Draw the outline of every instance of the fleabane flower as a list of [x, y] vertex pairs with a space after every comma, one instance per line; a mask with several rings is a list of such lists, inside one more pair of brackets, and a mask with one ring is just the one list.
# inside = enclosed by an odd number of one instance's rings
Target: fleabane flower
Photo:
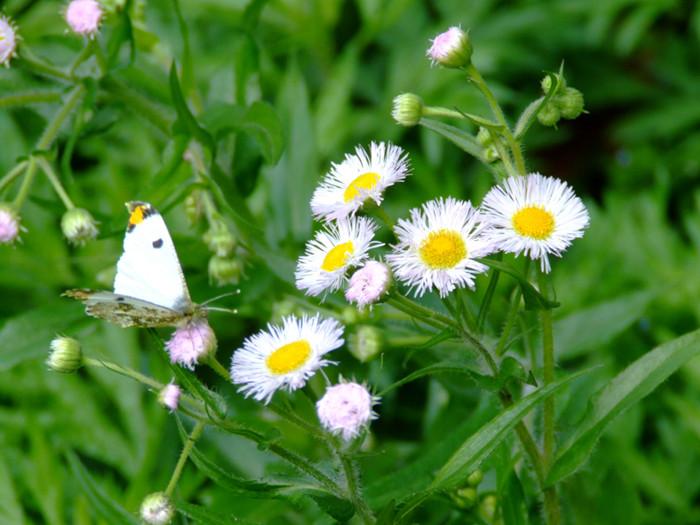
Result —
[[343, 382], [339, 384], [328, 387], [325, 394], [316, 404], [317, 413], [323, 427], [330, 432], [341, 436], [344, 440], [349, 441], [358, 435], [362, 429], [366, 427], [372, 419], [378, 417], [373, 411], [373, 406], [378, 402], [378, 398], [372, 396], [365, 386], [354, 382]]
[[370, 260], [361, 268], [356, 271], [351, 277], [347, 288], [345, 294], [346, 299], [352, 303], [356, 303], [358, 307], [362, 308], [378, 301], [389, 289], [391, 282], [391, 273], [389, 268], [383, 263], [374, 260]]
[[61, 228], [67, 240], [72, 244], [78, 246], [82, 246], [97, 236], [98, 232], [97, 224], [90, 213], [86, 210], [81, 208], [73, 208], [65, 212], [61, 220]]
[[405, 179], [409, 172], [409, 164], [407, 155], [400, 147], [384, 142], [376, 143], [372, 141], [369, 152], [358, 145], [354, 154], [347, 154], [344, 160], [338, 164], [333, 163], [330, 170], [314, 193], [311, 202], [311, 209], [315, 217], [326, 221], [340, 219], [356, 213], [367, 199], [372, 199], [377, 205], [381, 204], [384, 191], [392, 185]]
[[65, 19], [72, 31], [77, 34], [92, 37], [97, 33], [103, 14], [103, 10], [99, 2], [95, 0], [72, 0], [68, 5], [65, 12]]
[[143, 501], [140, 508], [141, 518], [146, 525], [165, 525], [170, 524], [175, 514], [175, 510], [168, 496], [163, 492], [158, 492], [148, 495]]
[[306, 382], [319, 368], [332, 363], [323, 357], [328, 353], [343, 345], [343, 327], [335, 319], [324, 319], [317, 315], [313, 317], [304, 316], [300, 318], [289, 316], [282, 319], [282, 325], [269, 324], [267, 328], [245, 339], [241, 348], [234, 352], [230, 371], [233, 383], [239, 386], [239, 391], [247, 397], [251, 396], [267, 404], [277, 389], [284, 389], [291, 392], [304, 386]]
[[397, 279], [412, 288], [416, 296], [420, 296], [434, 287], [443, 298], [456, 288], [467, 286], [474, 289], [474, 275], [488, 270], [487, 266], [474, 259], [488, 255], [493, 251], [490, 243], [484, 236], [485, 226], [482, 222], [479, 212], [467, 201], [461, 201], [450, 197], [446, 199], [440, 198], [427, 202], [419, 209], [411, 209], [410, 220], [400, 219], [394, 229], [399, 241], [387, 258]]
[[11, 244], [18, 238], [21, 228], [17, 214], [12, 207], [8, 205], [0, 204], [0, 244]]
[[457, 68], [464, 67], [470, 64], [472, 53], [472, 45], [468, 33], [463, 30], [459, 27], [453, 26], [446, 31], [441, 33], [431, 40], [431, 45], [426, 53], [433, 64], [439, 64], [445, 67], [452, 68]]
[[365, 217], [353, 217], [326, 225], [324, 229], [316, 233], [315, 237], [307, 243], [304, 255], [299, 258], [295, 274], [297, 288], [304, 291], [308, 295], [317, 296], [327, 291], [334, 291], [340, 288], [346, 278], [347, 270], [360, 264], [367, 258], [369, 250], [382, 245], [373, 239], [377, 226], [372, 220]]
[[542, 272], [548, 273], [551, 269], [548, 255], [560, 256], [569, 247], [573, 239], [581, 237], [589, 222], [587, 209], [568, 184], [556, 178], [544, 176], [538, 173], [532, 173], [524, 177], [510, 177], [501, 184], [491, 189], [484, 198], [481, 208], [484, 219], [489, 225], [488, 236], [498, 250], [518, 255], [522, 253], [534, 260], [539, 259]]
[[195, 319], [182, 326], [177, 328], [165, 345], [170, 357], [171, 363], [176, 363], [192, 370], [196, 364], [204, 360], [216, 352], [217, 346], [217, 342], [215, 334], [205, 319]]
[[15, 26], [10, 19], [4, 16], [0, 16], [0, 64], [9, 67], [10, 60], [15, 56], [18, 38]]

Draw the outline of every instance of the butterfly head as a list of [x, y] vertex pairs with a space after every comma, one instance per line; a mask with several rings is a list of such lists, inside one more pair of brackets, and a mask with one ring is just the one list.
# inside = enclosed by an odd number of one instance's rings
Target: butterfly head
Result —
[[156, 210], [148, 203], [137, 201], [131, 201], [126, 203], [126, 206], [129, 212], [129, 217], [127, 230], [131, 231], [147, 217], [156, 213]]

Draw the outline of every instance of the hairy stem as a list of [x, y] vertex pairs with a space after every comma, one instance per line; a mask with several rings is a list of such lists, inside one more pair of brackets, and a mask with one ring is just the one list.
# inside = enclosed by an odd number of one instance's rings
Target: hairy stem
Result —
[[352, 459], [346, 455], [339, 449], [338, 454], [344, 473], [346, 480], [348, 492], [351, 500], [356, 510], [365, 524], [374, 524], [375, 520], [371, 510], [363, 498], [359, 481], [356, 475], [356, 467]]
[[22, 161], [9, 171], [0, 181], [0, 191], [1, 191], [22, 173], [24, 172], [27, 166], [28, 161]]
[[49, 180], [58, 195], [68, 210], [74, 209], [75, 205], [74, 204], [63, 187], [57, 175], [47, 160], [42, 157], [38, 157], [37, 160], [42, 170]]
[[195, 425], [186, 442], [185, 443], [177, 463], [170, 480], [165, 490], [165, 494], [169, 497], [171, 497], [180, 478], [185, 465], [194, 445], [204, 431], [205, 424], [199, 420]]

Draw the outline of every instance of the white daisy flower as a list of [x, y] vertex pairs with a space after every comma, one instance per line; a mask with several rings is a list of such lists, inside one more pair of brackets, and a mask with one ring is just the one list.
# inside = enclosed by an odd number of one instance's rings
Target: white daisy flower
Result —
[[446, 199], [439, 198], [423, 204], [422, 209], [411, 209], [411, 220], [400, 219], [394, 230], [400, 242], [387, 257], [397, 279], [412, 288], [416, 296], [421, 296], [434, 286], [443, 298], [457, 287], [474, 287], [474, 276], [489, 268], [475, 259], [493, 252], [491, 245], [483, 236], [485, 227], [481, 220], [479, 212], [467, 201], [461, 201], [450, 197]]
[[257, 400], [267, 404], [276, 390], [281, 388], [291, 392], [304, 386], [307, 380], [320, 368], [332, 362], [323, 358], [325, 354], [343, 345], [343, 327], [335, 319], [322, 319], [318, 314], [313, 317], [304, 316], [300, 319], [294, 316], [284, 317], [282, 326], [269, 324], [267, 329], [245, 339], [242, 346], [233, 355], [230, 373], [233, 383], [239, 385], [239, 391], [247, 397], [252, 396]]
[[367, 199], [373, 199], [378, 206], [382, 202], [384, 190], [390, 186], [405, 179], [409, 172], [409, 164], [407, 154], [399, 147], [385, 142], [377, 143], [371, 142], [369, 153], [360, 146], [356, 147], [355, 154], [348, 154], [340, 164], [333, 163], [329, 172], [314, 193], [311, 202], [311, 209], [316, 219], [335, 220], [355, 214]]
[[307, 295], [317, 296], [326, 291], [335, 291], [342, 285], [346, 278], [346, 272], [349, 268], [359, 265], [367, 258], [369, 250], [382, 245], [373, 239], [377, 226], [372, 220], [364, 217], [352, 217], [347, 219], [326, 225], [324, 229], [316, 233], [315, 237], [307, 243], [304, 255], [300, 256], [295, 274], [297, 289], [304, 290]]
[[538, 173], [533, 173], [523, 177], [511, 177], [489, 191], [482, 202], [482, 214], [490, 226], [488, 235], [498, 250], [519, 255], [523, 253], [532, 259], [540, 259], [541, 270], [546, 273], [550, 272], [549, 254], [560, 256], [570, 245], [573, 239], [581, 237], [589, 222], [587, 209], [568, 184], [556, 178], [544, 176]]

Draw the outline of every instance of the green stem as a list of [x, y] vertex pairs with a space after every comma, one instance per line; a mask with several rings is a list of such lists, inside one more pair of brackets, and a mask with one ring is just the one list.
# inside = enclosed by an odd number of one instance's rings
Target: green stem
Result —
[[61, 69], [56, 67], [33, 54], [25, 44], [21, 46], [22, 51], [20, 57], [21, 61], [28, 65], [36, 73], [51, 77], [65, 81], [74, 81], [73, 77]]
[[423, 108], [422, 115], [424, 117], [431, 117], [435, 116], [461, 119], [465, 118], [463, 114], [458, 111], [442, 107], [428, 106]]
[[102, 79], [101, 84], [103, 88], [116, 98], [123, 101], [128, 109], [138, 115], [140, 115], [149, 121], [165, 134], [170, 134], [172, 122], [155, 103], [137, 91], [131, 88], [125, 83], [111, 76]]
[[48, 125], [44, 131], [36, 147], [37, 150], [45, 150], [49, 148], [57, 136], [63, 123], [70, 115], [75, 108], [85, 92], [85, 86], [81, 83], [74, 87], [69, 94], [64, 105]]
[[[555, 364], [554, 355], [553, 323], [551, 310], [543, 309], [540, 314], [542, 330], [543, 354], [543, 381], [545, 387], [554, 381], [554, 368]], [[551, 467], [554, 453], [555, 441], [555, 405], [554, 400], [552, 396], [544, 400], [543, 413], [544, 424], [543, 435], [543, 453], [542, 457], [545, 470]], [[545, 490], [545, 511], [548, 525], [558, 525], [560, 521], [560, 512], [556, 492], [557, 487], [553, 486]], [[546, 274], [540, 271], [539, 280], [539, 292], [548, 299], [548, 280]]]
[[115, 372], [135, 380], [157, 391], [161, 390], [166, 386], [161, 383], [137, 371], [117, 364], [112, 362], [91, 358], [84, 358], [84, 365], [104, 368]]
[[22, 161], [9, 171], [0, 181], [0, 191], [1, 191], [22, 173], [25, 169], [27, 167], [28, 161]]
[[495, 353], [499, 356], [503, 354], [507, 346], [508, 341], [514, 325], [518, 318], [521, 296], [521, 291], [520, 287], [516, 287], [513, 291], [504, 327], [496, 347]]
[[338, 454], [344, 473], [350, 498], [356, 510], [365, 524], [371, 524], [375, 523], [375, 519], [370, 508], [365, 501], [362, 495], [360, 485], [355, 472], [355, 466], [352, 460], [339, 449]]
[[38, 157], [37, 160], [41, 168], [51, 183], [54, 189], [68, 210], [74, 209], [75, 206], [63, 187], [58, 177], [48, 161], [42, 157]]
[[221, 377], [226, 381], [230, 381], [231, 377], [227, 369], [217, 360], [215, 356], [212, 356], [204, 362]]
[[165, 490], [165, 494], [169, 497], [171, 497], [180, 478], [185, 465], [194, 445], [204, 431], [205, 424], [199, 420], [195, 425], [186, 442], [185, 443], [177, 463], [170, 480]]
[[46, 103], [57, 102], [61, 100], [61, 93], [57, 91], [33, 91], [31, 92], [27, 92], [5, 95], [0, 97], [0, 108], [8, 107], [21, 106], [37, 103]]
[[36, 159], [30, 156], [25, 175], [19, 190], [13, 202], [13, 206], [17, 211], [21, 208], [31, 188], [34, 178], [36, 170]]
[[96, 40], [94, 39], [89, 39], [87, 43], [76, 57], [71, 66], [69, 70], [69, 75], [74, 76], [76, 69], [83, 63], [90, 58], [93, 53]]

